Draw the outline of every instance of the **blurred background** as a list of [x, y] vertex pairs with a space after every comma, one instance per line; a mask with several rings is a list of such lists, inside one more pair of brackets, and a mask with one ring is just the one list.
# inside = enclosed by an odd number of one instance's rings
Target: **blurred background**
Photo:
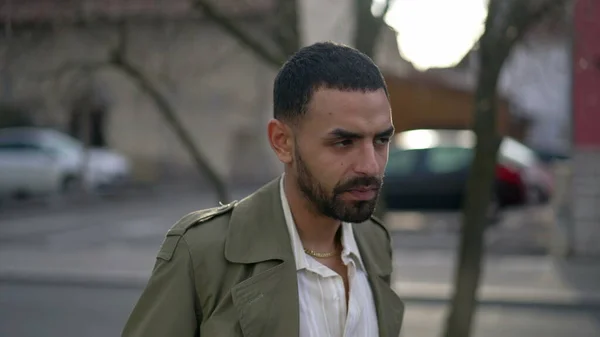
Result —
[[[265, 124], [271, 117], [272, 83], [279, 66], [299, 47], [327, 39], [354, 46], [371, 56], [380, 67], [389, 86], [396, 134], [391, 148], [382, 201], [385, 221], [392, 234], [395, 264], [393, 287], [407, 303], [402, 336], [441, 336], [453, 284], [453, 273], [461, 225], [460, 211], [476, 138], [471, 131], [478, 74], [488, 71], [480, 66], [479, 43], [487, 16], [488, 0], [1, 0], [0, 8], [0, 336], [117, 336], [121, 330], [150, 273], [159, 246], [167, 229], [186, 213], [241, 198], [281, 173], [281, 166], [267, 145]], [[497, 132], [502, 135], [485, 238], [484, 268], [472, 336], [600, 337], [600, 131], [600, 0], [545, 0], [557, 5], [540, 13], [515, 44], [503, 65], [498, 83]], [[494, 21], [511, 20], [510, 11], [496, 11]], [[520, 1], [504, 0], [507, 8]]]

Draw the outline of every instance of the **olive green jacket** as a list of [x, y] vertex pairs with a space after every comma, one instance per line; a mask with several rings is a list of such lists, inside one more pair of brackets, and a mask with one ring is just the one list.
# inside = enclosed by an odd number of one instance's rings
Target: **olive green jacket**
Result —
[[[159, 252], [152, 274], [123, 331], [122, 337], [219, 337], [223, 336], [268, 337], [297, 337], [299, 332], [299, 304], [296, 267], [291, 244], [283, 213], [277, 179], [241, 201], [220, 207], [191, 213], [180, 220], [169, 230]], [[398, 337], [402, 322], [404, 305], [389, 286], [392, 269], [390, 237], [387, 231], [378, 221], [372, 219], [353, 227], [356, 240], [369, 277], [375, 301], [381, 337]]]

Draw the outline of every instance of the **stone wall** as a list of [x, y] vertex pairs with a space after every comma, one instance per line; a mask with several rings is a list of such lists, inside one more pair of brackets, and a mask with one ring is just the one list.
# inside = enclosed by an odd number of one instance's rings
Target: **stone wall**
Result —
[[597, 19], [600, 14], [600, 3], [596, 1], [577, 1], [574, 5], [574, 37], [572, 61], [573, 77], [572, 101], [573, 105], [573, 146], [574, 150], [572, 198], [574, 242], [575, 253], [582, 255], [594, 255], [600, 257], [600, 137], [599, 131], [600, 123], [600, 46], [597, 41], [600, 33], [600, 23]]
[[[272, 115], [272, 84], [277, 69], [263, 62], [209, 21], [184, 21], [155, 20], [129, 24], [128, 58], [147, 75], [175, 107], [180, 118], [202, 151], [221, 175], [234, 182], [264, 182], [281, 172], [281, 165], [271, 151], [266, 138], [266, 123]], [[68, 100], [80, 87], [90, 83], [101, 91], [108, 103], [107, 141], [109, 145], [132, 158], [138, 180], [151, 181], [195, 174], [192, 163], [175, 136], [158, 113], [152, 101], [122, 72], [112, 67], [105, 67], [83, 76], [81, 72], [73, 71], [75, 65], [103, 63], [107, 60], [108, 52], [117, 40], [116, 27], [106, 23], [74, 27], [57, 25], [51, 30], [33, 30], [0, 39], [0, 95], [4, 101], [38, 102], [39, 118], [46, 124], [66, 129], [69, 119]], [[300, 14], [303, 25], [304, 45], [325, 39], [351, 44], [353, 31], [351, 10], [353, 5], [352, 0], [319, 1], [307, 0], [301, 2]], [[400, 58], [393, 31], [385, 29], [375, 57], [384, 70], [404, 73], [410, 66]], [[335, 16], [336, 20], [322, 20], [317, 11]], [[250, 30], [255, 23], [243, 22]]]
[[575, 254], [582, 256], [600, 256], [600, 149], [594, 150], [576, 150], [573, 159], [573, 168], [571, 193], [572, 211], [573, 249]]
[[[231, 167], [244, 167], [247, 175], [263, 181], [278, 173], [278, 167], [267, 145], [264, 126], [271, 113], [269, 95], [274, 71], [252, 55], [212, 24], [199, 22], [133, 23], [129, 29], [128, 58], [145, 73], [170, 100], [196, 142], [218, 171], [225, 177], [230, 177]], [[116, 39], [115, 26], [97, 25], [89, 28], [56, 27], [53, 31], [34, 31], [0, 41], [4, 81], [0, 81], [4, 100], [41, 100], [43, 106], [42, 113], [46, 122], [61, 127], [66, 125], [69, 113], [66, 101], [81, 83], [72, 80], [82, 77], [80, 72], [63, 71], [82, 64], [95, 64], [106, 60], [108, 51]], [[193, 172], [190, 160], [174, 135], [158, 113], [152, 101], [122, 71], [106, 66], [87, 77], [108, 96], [109, 114], [107, 129], [109, 145], [131, 157], [135, 164], [135, 173], [139, 179], [152, 181], [167, 176]], [[241, 162], [236, 154], [242, 149], [248, 159]]]

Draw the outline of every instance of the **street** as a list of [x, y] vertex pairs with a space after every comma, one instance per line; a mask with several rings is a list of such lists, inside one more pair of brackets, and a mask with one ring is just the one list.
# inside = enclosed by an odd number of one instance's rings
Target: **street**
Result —
[[141, 290], [138, 289], [100, 288], [75, 287], [71, 286], [0, 284], [0, 335], [8, 337], [37, 337], [80, 336], [95, 337], [118, 336], [130, 310]]
[[[148, 196], [104, 201], [73, 208], [63, 208], [46, 212], [44, 208], [31, 211], [0, 213], [0, 244], [20, 246], [26, 245], [36, 249], [51, 249], [72, 250], [113, 245], [137, 245], [158, 247], [168, 229], [180, 218], [188, 213], [199, 209], [218, 206], [215, 197], [209, 194], [188, 189], [167, 194], [149, 194]], [[249, 191], [237, 191], [234, 195], [235, 199], [241, 199]]]
[[[0, 335], [8, 337], [75, 336], [97, 337], [118, 336], [128, 314], [140, 293], [140, 289], [124, 288], [81, 287], [32, 284], [0, 284]], [[571, 336], [584, 337], [597, 337], [600, 330], [600, 307], [593, 311], [569, 309], [528, 308], [505, 306], [483, 306], [477, 314], [474, 337], [528, 336], [559, 337]], [[421, 303], [408, 301], [402, 336], [408, 337], [417, 336], [438, 337], [444, 318], [444, 303]]]
[[[140, 197], [109, 200], [79, 207], [54, 210], [37, 209], [33, 211], [11, 212], [0, 212], [0, 244], [21, 247], [25, 245], [37, 249], [74, 249], [100, 247], [104, 245], [149, 246], [158, 247], [166, 231], [182, 216], [192, 211], [218, 205], [214, 197], [209, 194], [187, 189], [180, 191], [163, 194], [158, 193]], [[392, 213], [385, 222], [393, 233], [394, 245], [400, 249], [430, 249], [445, 250], [454, 249], [457, 245], [460, 221], [458, 214], [447, 213], [433, 214], [407, 213]], [[544, 217], [548, 217], [543, 210], [511, 211], [507, 212], [502, 223], [488, 230], [488, 253], [513, 254], [517, 253], [536, 254], [545, 254], [550, 229]], [[251, 192], [250, 188], [233, 192], [234, 199], [239, 200]]]
[[[190, 191], [170, 194], [152, 194], [145, 197], [109, 201], [63, 210], [0, 213], [0, 336], [23, 337], [117, 336], [142, 289], [166, 230], [181, 217], [190, 211], [216, 205], [210, 196]], [[596, 262], [565, 263], [555, 261], [545, 256], [542, 246], [534, 247], [545, 234], [536, 224], [524, 223], [527, 214], [511, 213], [501, 225], [491, 230], [487, 238], [489, 255], [486, 261], [474, 336], [493, 337], [497, 336], [600, 337], [600, 268]], [[394, 288], [407, 304], [402, 337], [439, 336], [451, 287], [455, 248], [457, 241], [457, 219], [455, 215], [426, 215], [404, 214], [390, 220], [394, 244], [395, 268], [393, 278]], [[248, 191], [237, 191], [234, 196], [239, 200]]]

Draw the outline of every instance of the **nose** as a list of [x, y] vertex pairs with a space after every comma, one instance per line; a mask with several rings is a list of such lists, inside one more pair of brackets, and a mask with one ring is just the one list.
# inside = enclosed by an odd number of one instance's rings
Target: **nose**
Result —
[[380, 165], [378, 159], [378, 154], [373, 144], [364, 145], [361, 149], [361, 153], [358, 155], [355, 170], [359, 174], [367, 176], [378, 176], [380, 173]]

